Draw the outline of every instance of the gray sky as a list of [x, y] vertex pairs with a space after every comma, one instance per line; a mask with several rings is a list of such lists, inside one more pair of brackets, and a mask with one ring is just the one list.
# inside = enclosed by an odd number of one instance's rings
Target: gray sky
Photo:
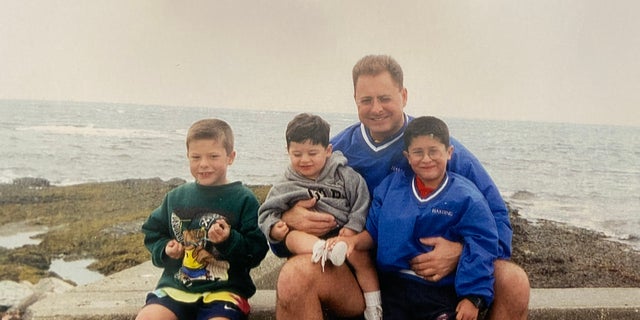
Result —
[[640, 21], [637, 17], [640, 1], [630, 0], [442, 1], [290, 0], [220, 0], [214, 1], [136, 0], [66, 0], [62, 1], [0, 0], [0, 99], [38, 99], [285, 110], [355, 112], [350, 71], [354, 63], [365, 54], [382, 53], [393, 55], [403, 67], [409, 95], [408, 114], [452, 117], [640, 125]]

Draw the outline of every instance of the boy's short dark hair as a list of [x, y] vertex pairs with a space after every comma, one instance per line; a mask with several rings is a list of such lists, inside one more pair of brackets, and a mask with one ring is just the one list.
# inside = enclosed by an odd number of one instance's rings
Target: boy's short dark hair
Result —
[[308, 140], [313, 144], [320, 144], [324, 147], [329, 146], [330, 126], [325, 120], [318, 116], [307, 113], [302, 113], [297, 115], [288, 123], [285, 134], [285, 136], [288, 150], [291, 142], [302, 143]]
[[224, 147], [228, 155], [234, 151], [234, 139], [233, 132], [229, 124], [222, 120], [216, 119], [202, 119], [192, 124], [188, 131], [186, 141], [187, 151], [189, 147], [189, 143], [196, 140], [209, 139], [215, 140], [221, 143]]
[[421, 116], [423, 117], [418, 117], [411, 121], [407, 126], [404, 133], [404, 149], [407, 150], [413, 139], [419, 136], [430, 136], [444, 144], [447, 149], [450, 145], [449, 131], [445, 122], [435, 117], [429, 116]]

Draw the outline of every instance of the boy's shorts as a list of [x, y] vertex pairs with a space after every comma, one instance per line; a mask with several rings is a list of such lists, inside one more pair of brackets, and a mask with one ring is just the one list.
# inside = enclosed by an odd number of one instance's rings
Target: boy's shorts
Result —
[[405, 276], [391, 273], [380, 274], [380, 286], [382, 294], [382, 300], [383, 316], [384, 320], [393, 319], [455, 319], [455, 311], [458, 301], [457, 295], [453, 286], [436, 286], [424, 284], [418, 281], [409, 279]]
[[[178, 319], [188, 319], [207, 320], [214, 317], [225, 317], [232, 320], [244, 320], [248, 319], [249, 310], [244, 311], [237, 305], [228, 301], [215, 300], [207, 303], [201, 299], [195, 302], [183, 302], [175, 300], [168, 295], [156, 295], [156, 292], [152, 292], [147, 295], [146, 304], [156, 304], [164, 306], [175, 314]], [[248, 308], [248, 300], [241, 298], [244, 305]]]

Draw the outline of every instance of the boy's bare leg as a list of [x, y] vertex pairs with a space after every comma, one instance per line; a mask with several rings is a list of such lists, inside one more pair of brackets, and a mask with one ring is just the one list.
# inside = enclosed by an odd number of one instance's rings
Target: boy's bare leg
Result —
[[365, 306], [362, 292], [353, 274], [346, 264], [338, 267], [327, 265], [323, 273], [320, 264], [312, 264], [310, 255], [299, 255], [290, 258], [282, 267], [277, 282], [276, 318], [280, 320], [299, 319], [319, 320], [323, 319], [322, 305], [323, 305], [340, 317], [354, 317], [362, 314]]
[[527, 319], [530, 290], [530, 286], [528, 277], [523, 269], [517, 265], [509, 261], [503, 260], [496, 260], [494, 273], [495, 277], [495, 293], [494, 300], [490, 312], [490, 319], [494, 320], [509, 319], [517, 320], [520, 319]]
[[140, 311], [135, 319], [138, 320], [177, 320], [177, 316], [167, 308], [161, 305], [157, 304], [150, 304], [143, 307]]
[[354, 250], [348, 258], [348, 260], [351, 264], [355, 270], [356, 277], [359, 284], [363, 292], [371, 292], [380, 290], [378, 278], [376, 269], [372, 259], [368, 251]]
[[288, 250], [292, 253], [296, 255], [301, 254], [311, 254], [313, 251], [313, 247], [316, 242], [321, 239], [316, 236], [301, 231], [293, 230], [287, 234], [286, 238], [286, 245]]

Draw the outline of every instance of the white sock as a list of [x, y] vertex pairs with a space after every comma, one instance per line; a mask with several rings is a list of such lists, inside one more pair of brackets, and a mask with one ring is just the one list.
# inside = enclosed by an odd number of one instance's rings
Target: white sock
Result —
[[365, 305], [368, 307], [381, 305], [381, 293], [378, 289], [378, 291], [366, 292], [364, 294], [365, 301]]

